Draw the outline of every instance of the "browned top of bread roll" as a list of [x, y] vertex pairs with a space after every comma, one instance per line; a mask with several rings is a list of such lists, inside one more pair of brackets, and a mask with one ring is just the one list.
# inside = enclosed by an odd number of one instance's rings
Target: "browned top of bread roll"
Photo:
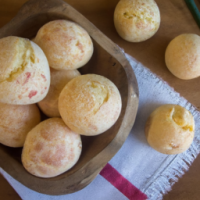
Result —
[[74, 131], [80, 134], [87, 135], [96, 135], [102, 133], [111, 127], [115, 123], [118, 118], [121, 111], [121, 97], [119, 92], [116, 86], [108, 79], [102, 76], [93, 74], [88, 74], [79, 76], [73, 79], [65, 86], [60, 95], [59, 100], [59, 109], [61, 116], [66, 124]]

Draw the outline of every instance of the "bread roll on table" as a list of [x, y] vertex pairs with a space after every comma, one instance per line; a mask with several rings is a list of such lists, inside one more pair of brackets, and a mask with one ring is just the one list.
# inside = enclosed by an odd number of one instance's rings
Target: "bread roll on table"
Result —
[[151, 147], [160, 152], [166, 154], [176, 154], [181, 153], [188, 149], [192, 142], [194, 137], [195, 124], [194, 119], [191, 113], [187, 110], [179, 105], [174, 105], [169, 104], [165, 105], [162, 105], [152, 112], [148, 119], [145, 127], [145, 131], [146, 137], [148, 142]]
[[195, 78], [200, 76], [200, 36], [195, 34], [182, 34], [176, 37], [171, 41], [167, 47], [165, 54], [165, 59], [166, 65], [172, 74], [181, 79], [187, 80]]
[[114, 24], [117, 31], [120, 36], [125, 40], [126, 40], [130, 42], [139, 42], [144, 41], [148, 39], [154, 35], [157, 31], [160, 25], [160, 12], [158, 7], [155, 1], [153, 0], [120, 0], [117, 5], [115, 9], [114, 16]]

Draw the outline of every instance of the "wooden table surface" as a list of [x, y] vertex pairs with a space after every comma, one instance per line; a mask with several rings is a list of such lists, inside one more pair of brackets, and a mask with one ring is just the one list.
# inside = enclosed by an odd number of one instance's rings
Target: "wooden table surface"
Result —
[[[200, 109], [200, 92], [199, 88], [200, 82], [200, 78], [192, 79], [194, 80], [184, 81], [173, 76], [167, 69], [164, 62], [164, 54], [167, 46], [171, 39], [182, 33], [195, 33], [200, 35], [200, 31], [191, 14], [187, 8], [183, 0], [169, 0], [165, 1], [161, 0], [156, 0], [161, 12], [161, 24], [160, 28], [154, 37], [144, 42], [138, 43], [129, 43], [120, 38], [116, 32], [113, 23], [113, 12], [118, 0], [83, 0], [85, 1], [77, 0], [65, 0], [83, 14], [105, 34], [132, 56], [149, 68], [155, 73], [166, 81], [178, 92], [195, 106]], [[200, 182], [200, 156], [198, 156], [188, 171], [172, 188], [172, 189], [168, 194], [164, 196], [164, 200], [200, 200], [200, 192], [199, 188]], [[0, 27], [1, 27], [12, 19], [16, 14], [19, 9], [27, 0], [0, 0]], [[13, 200], [21, 199], [1, 175], [0, 174], [0, 199]], [[200, 4], [198, 0], [197, 5], [200, 9]]]

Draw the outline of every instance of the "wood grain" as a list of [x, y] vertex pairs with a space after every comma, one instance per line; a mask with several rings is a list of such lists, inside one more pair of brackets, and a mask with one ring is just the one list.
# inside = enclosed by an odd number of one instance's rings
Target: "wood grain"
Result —
[[[159, 6], [161, 13], [161, 25], [159, 30], [155, 36], [145, 42], [139, 43], [129, 43], [121, 39], [116, 32], [113, 23], [113, 14], [115, 6], [119, 0], [94, 0], [96, 1], [88, 0], [83, 1], [75, 0], [68, 0], [66, 1], [83, 14], [103, 32], [110, 38], [127, 52], [141, 62], [155, 73], [166, 81], [177, 91], [194, 105], [198, 108], [200, 108], [200, 100], [199, 102], [200, 93], [199, 86], [200, 82], [200, 78], [198, 78], [188, 81], [179, 80], [170, 73], [167, 69], [164, 62], [164, 56], [165, 50], [170, 40], [182, 33], [193, 33], [200, 34], [199, 29], [183, 0], [170, 0], [166, 1], [160, 0], [156, 0]], [[200, 195], [199, 184], [200, 186], [200, 175], [199, 171], [200, 167], [200, 157], [199, 155], [192, 165], [189, 171], [176, 183], [168, 194], [164, 196], [164, 200], [198, 200]], [[0, 26], [2, 26], [8, 22], [17, 12], [17, 11], [26, 0], [17, 0], [19, 1], [9, 0], [6, 1], [0, 0]], [[7, 200], [15, 199], [10, 196], [10, 192], [11, 188], [7, 185], [2, 184], [1, 193]], [[200, 2], [196, 1], [197, 6], [200, 8]], [[3, 183], [4, 179], [0, 179], [0, 183]], [[12, 195], [15, 195], [14, 190]], [[18, 197], [16, 194], [16, 200]]]

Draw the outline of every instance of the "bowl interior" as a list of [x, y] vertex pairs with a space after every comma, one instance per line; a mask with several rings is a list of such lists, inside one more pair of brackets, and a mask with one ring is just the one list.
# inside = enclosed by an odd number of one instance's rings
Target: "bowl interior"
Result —
[[[112, 81], [118, 88], [120, 92], [122, 99], [122, 110], [119, 118], [115, 124], [109, 130], [104, 133], [97, 136], [82, 136], [83, 148], [81, 156], [77, 164], [73, 168], [66, 172], [54, 178], [49, 179], [52, 180], [60, 180], [74, 173], [80, 169], [108, 146], [110, 142], [114, 139], [121, 125], [124, 116], [127, 103], [128, 93], [128, 82], [125, 70], [118, 61], [103, 49], [98, 43], [93, 40], [94, 48], [94, 53], [90, 61], [83, 67], [78, 70], [82, 73], [80, 74], [85, 74], [92, 73], [102, 75], [106, 77]], [[37, 32], [41, 26], [50, 21], [58, 19], [67, 19], [65, 15], [59, 14], [54, 14], [44, 13], [42, 14], [38, 14], [28, 18], [19, 25], [18, 29], [12, 30], [12, 35], [17, 36], [23, 37], [31, 39], [34, 38]], [[0, 152], [4, 152], [12, 161], [17, 163], [22, 166], [21, 161], [21, 152], [22, 148], [11, 148], [0, 145]], [[41, 178], [35, 177], [31, 175], [22, 167], [22, 172], [36, 181]]]

